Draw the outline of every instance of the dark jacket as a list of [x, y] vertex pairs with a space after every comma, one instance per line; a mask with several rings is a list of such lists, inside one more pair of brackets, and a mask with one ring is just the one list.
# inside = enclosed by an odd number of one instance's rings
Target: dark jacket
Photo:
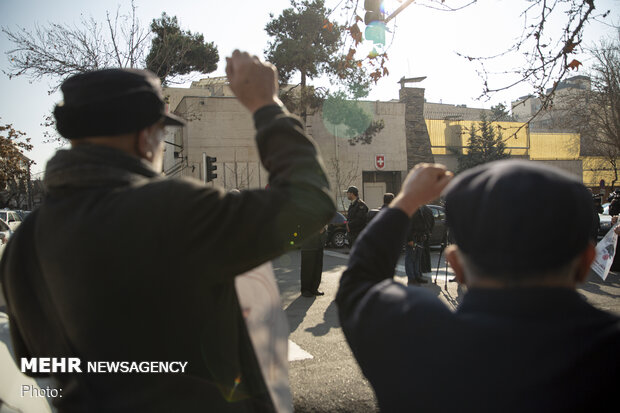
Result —
[[301, 249], [303, 251], [308, 251], [323, 250], [327, 237], [327, 232], [326, 230], [321, 233], [320, 230], [313, 233], [309, 236], [302, 242]]
[[359, 198], [350, 204], [347, 213], [347, 220], [349, 227], [350, 232], [354, 234], [359, 234], [363, 230], [366, 225], [367, 221], [368, 208], [366, 204]]
[[454, 313], [429, 289], [403, 286], [392, 279], [409, 219], [401, 210], [390, 209], [381, 213], [362, 234], [351, 254], [347, 271], [343, 273], [336, 299], [343, 331], [363, 372], [373, 386], [382, 412], [570, 412], [603, 411], [617, 403], [617, 390], [620, 380], [620, 318], [592, 307], [574, 289], [550, 288], [470, 289], [465, 295], [462, 303]]
[[40, 209], [26, 220], [7, 246], [0, 267], [0, 274], [8, 304], [12, 336], [17, 357], [64, 356], [80, 357], [84, 369], [87, 361], [188, 361], [186, 374], [57, 374], [64, 397], [54, 399], [61, 412], [233, 412], [268, 412], [273, 410], [239, 307], [233, 277], [278, 256], [295, 245], [298, 225], [317, 232], [334, 215], [335, 207], [328, 193], [328, 182], [313, 142], [304, 135], [300, 122], [284, 114], [278, 106], [261, 108], [255, 115], [257, 145], [264, 166], [270, 173], [270, 190], [250, 190], [231, 195], [191, 179], [164, 179], [139, 159], [105, 147], [85, 145], [61, 151], [48, 163], [45, 180], [49, 193]]
[[422, 243], [430, 238], [434, 225], [434, 218], [431, 209], [425, 205], [422, 205], [413, 215], [410, 222], [410, 230], [407, 236], [407, 242], [412, 241], [416, 243]]

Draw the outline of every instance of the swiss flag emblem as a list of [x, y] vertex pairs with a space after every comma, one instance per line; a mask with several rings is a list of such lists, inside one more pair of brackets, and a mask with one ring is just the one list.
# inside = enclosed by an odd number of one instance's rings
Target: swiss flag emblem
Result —
[[385, 155], [381, 154], [382, 155], [376, 155], [375, 159], [375, 163], [376, 169], [381, 170], [383, 170], [385, 166]]

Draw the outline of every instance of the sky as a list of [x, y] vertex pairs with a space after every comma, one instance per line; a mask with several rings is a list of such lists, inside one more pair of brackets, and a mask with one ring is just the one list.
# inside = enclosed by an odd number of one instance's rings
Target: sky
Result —
[[[388, 68], [390, 75], [381, 79], [374, 87], [367, 99], [384, 101], [398, 99], [399, 79], [403, 77], [428, 77], [414, 86], [425, 88], [426, 101], [488, 108], [500, 102], [510, 106], [510, 101], [533, 92], [530, 86], [521, 85], [486, 99], [476, 99], [482, 94], [482, 80], [477, 72], [477, 65], [457, 55], [456, 52], [480, 56], [494, 55], [507, 49], [522, 32], [524, 23], [520, 15], [526, 5], [526, 0], [478, 0], [475, 4], [462, 10], [452, 12], [438, 11], [414, 3], [397, 16], [388, 26], [393, 33], [387, 35]], [[207, 41], [213, 41], [218, 48], [220, 60], [217, 70], [209, 75], [196, 75], [195, 80], [205, 76], [224, 76], [225, 58], [237, 48], [262, 57], [269, 40], [264, 28], [272, 13], [277, 16], [290, 5], [290, 0], [229, 0], [224, 2], [209, 0], [136, 0], [138, 17], [142, 25], [146, 26], [163, 12], [177, 17], [182, 29], [202, 33]], [[37, 163], [31, 169], [36, 174], [44, 170], [46, 163], [58, 148], [58, 144], [43, 142], [44, 118], [62, 98], [60, 92], [49, 95], [50, 84], [55, 84], [54, 79], [31, 82], [25, 77], [9, 79], [5, 73], [9, 68], [7, 54], [12, 46], [4, 33], [0, 33], [0, 124], [10, 123], [31, 138], [35, 149], [25, 154]], [[18, 26], [30, 31], [37, 25], [44, 26], [50, 23], [79, 24], [81, 18], [90, 16], [104, 23], [106, 11], [114, 12], [120, 7], [121, 14], [129, 11], [130, 0], [0, 0], [0, 26], [14, 31]], [[620, 0], [594, 0], [598, 11], [611, 10], [610, 16], [602, 22], [592, 21], [585, 28], [583, 44], [587, 46], [618, 34], [611, 24], [620, 25]], [[525, 64], [520, 54], [511, 54], [495, 65], [498, 71], [508, 70]], [[574, 75], [585, 74], [590, 66], [586, 55], [578, 54], [574, 56], [584, 64]], [[466, 0], [446, 0], [446, 3], [456, 6], [470, 2]], [[387, 0], [387, 7], [393, 9], [399, 5], [395, 0]], [[332, 16], [342, 21], [342, 9], [337, 9]], [[559, 29], [559, 20], [551, 20], [548, 27]], [[327, 0], [327, 5], [333, 7], [343, 2], [337, 0]], [[314, 83], [324, 87], [328, 82], [318, 79]], [[494, 77], [492, 86], [501, 84], [499, 77]], [[360, 49], [368, 50], [372, 47], [366, 43]]]

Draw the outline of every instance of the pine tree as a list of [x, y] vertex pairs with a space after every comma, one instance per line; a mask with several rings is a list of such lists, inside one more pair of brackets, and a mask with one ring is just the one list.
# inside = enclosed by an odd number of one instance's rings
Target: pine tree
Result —
[[146, 64], [147, 68], [157, 74], [165, 86], [171, 77], [188, 74], [194, 71], [202, 73], [209, 73], [216, 70], [219, 57], [217, 48], [213, 42], [206, 42], [202, 34], [180, 29], [177, 16], [170, 16], [163, 12], [161, 17], [152, 21], [151, 26], [151, 31], [154, 35], [149, 53], [146, 58]]
[[493, 123], [489, 121], [483, 116], [481, 121], [478, 127], [472, 123], [469, 133], [469, 139], [467, 147], [467, 153], [458, 155], [458, 173], [473, 167], [489, 162], [508, 158], [510, 155], [505, 152], [506, 147], [501, 132], [494, 129]]

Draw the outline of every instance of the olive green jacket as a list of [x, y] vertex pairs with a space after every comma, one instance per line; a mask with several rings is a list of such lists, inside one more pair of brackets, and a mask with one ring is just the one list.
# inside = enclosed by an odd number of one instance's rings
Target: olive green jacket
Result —
[[316, 232], [334, 215], [335, 207], [329, 194], [328, 182], [315, 144], [304, 133], [300, 122], [275, 106], [261, 108], [254, 116], [257, 144], [263, 165], [269, 173], [269, 189], [244, 191], [235, 195], [191, 179], [165, 179], [136, 157], [102, 146], [82, 145], [58, 152], [48, 165], [45, 178], [48, 194], [43, 204], [11, 239], [0, 264], [0, 275], [8, 305], [12, 337], [17, 357], [79, 357], [85, 370], [87, 361], [188, 361], [185, 373], [135, 374], [56, 374], [64, 395], [54, 401], [61, 412], [172, 412], [252, 412], [273, 411], [273, 404], [266, 390], [240, 310], [234, 284], [234, 277], [295, 247], [299, 241], [296, 229], [300, 226]]

